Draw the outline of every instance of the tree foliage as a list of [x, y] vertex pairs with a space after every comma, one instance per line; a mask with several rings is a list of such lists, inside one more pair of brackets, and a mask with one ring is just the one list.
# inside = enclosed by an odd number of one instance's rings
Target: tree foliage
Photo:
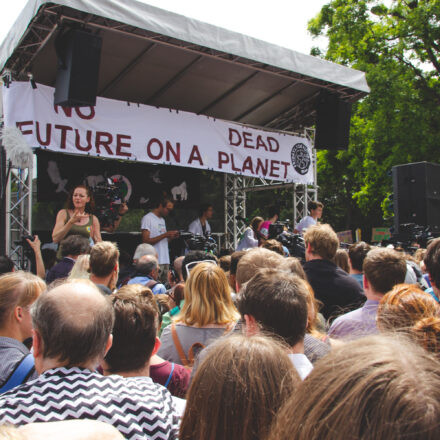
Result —
[[328, 219], [337, 229], [343, 227], [364, 227], [379, 226], [390, 213], [386, 200], [392, 189], [390, 172], [393, 165], [421, 161], [440, 162], [439, 136], [440, 132], [440, 58], [440, 1], [401, 1], [333, 0], [324, 6], [319, 14], [309, 22], [309, 30], [314, 36], [323, 35], [328, 36], [328, 47], [325, 54], [314, 48], [312, 52], [328, 59], [366, 72], [371, 93], [353, 107], [349, 151], [331, 152], [322, 151], [318, 155], [318, 179], [320, 186], [320, 196], [334, 211]]

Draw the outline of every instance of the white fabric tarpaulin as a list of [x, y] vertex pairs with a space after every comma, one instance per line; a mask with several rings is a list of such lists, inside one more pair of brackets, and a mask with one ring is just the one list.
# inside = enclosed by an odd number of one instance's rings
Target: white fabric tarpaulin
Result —
[[268, 131], [192, 113], [125, 102], [98, 97], [96, 107], [64, 108], [53, 105], [54, 89], [40, 84], [34, 89], [29, 82], [14, 82], [7, 88], [3, 87], [3, 97], [5, 125], [19, 127], [31, 147], [41, 147], [55, 152], [188, 167], [296, 183], [313, 184], [312, 152], [310, 143], [306, 138], [278, 132]]

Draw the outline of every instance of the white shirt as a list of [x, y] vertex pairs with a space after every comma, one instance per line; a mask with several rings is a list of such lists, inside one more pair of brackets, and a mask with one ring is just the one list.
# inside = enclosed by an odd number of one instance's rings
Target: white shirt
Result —
[[[154, 238], [166, 232], [165, 218], [156, 216], [152, 211], [143, 217], [141, 223], [141, 229], [150, 231], [150, 238]], [[165, 238], [153, 245], [158, 255], [158, 260], [159, 264], [170, 264], [168, 244], [168, 240], [169, 239]]]
[[304, 380], [310, 373], [313, 369], [313, 365], [311, 363], [305, 355], [301, 353], [290, 353], [288, 355], [299, 375], [302, 380]]
[[247, 227], [244, 232], [244, 234], [237, 246], [237, 251], [245, 250], [246, 249], [253, 248], [258, 246], [258, 241], [259, 240], [254, 237], [254, 232], [251, 227]]
[[[192, 222], [190, 224], [188, 228], [188, 231], [194, 234], [204, 235], [202, 225], [199, 217]], [[207, 220], [205, 224], [206, 233], [211, 233], [211, 228]]]
[[309, 216], [304, 217], [296, 226], [295, 229], [298, 230], [299, 233], [301, 233], [306, 229], [309, 227], [317, 224], [317, 220], [312, 217], [308, 215]]

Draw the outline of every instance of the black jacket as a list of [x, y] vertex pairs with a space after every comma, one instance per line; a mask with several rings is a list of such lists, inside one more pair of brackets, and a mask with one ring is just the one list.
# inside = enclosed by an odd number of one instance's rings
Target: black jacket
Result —
[[308, 279], [314, 291], [316, 299], [323, 303], [323, 307], [320, 311], [326, 319], [332, 320], [341, 314], [355, 309], [359, 307], [365, 302], [366, 298], [363, 294], [363, 290], [355, 279], [332, 262], [328, 260], [317, 260], [306, 261], [304, 268]]

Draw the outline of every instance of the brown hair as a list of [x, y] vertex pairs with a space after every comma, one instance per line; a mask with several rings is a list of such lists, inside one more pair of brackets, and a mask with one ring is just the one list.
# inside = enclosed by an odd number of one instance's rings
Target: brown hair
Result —
[[346, 272], [349, 273], [349, 259], [347, 251], [343, 249], [338, 249], [334, 258], [334, 261], [336, 265]]
[[377, 314], [377, 325], [381, 331], [398, 331], [406, 333], [416, 339], [425, 349], [440, 356], [440, 306], [431, 295], [423, 291], [414, 285], [408, 284], [399, 284], [384, 296], [380, 302]]
[[324, 208], [324, 206], [321, 202], [317, 201], [310, 201], [308, 204], [308, 209], [310, 213], [313, 210], [315, 210], [320, 207], [323, 208]]
[[371, 249], [370, 245], [363, 241], [352, 244], [349, 247], [348, 254], [351, 264], [352, 268], [357, 271], [362, 272], [363, 268], [363, 263], [366, 256]]
[[253, 277], [259, 269], [268, 268], [278, 268], [284, 263], [284, 258], [275, 252], [262, 248], [255, 248], [245, 252], [237, 266], [236, 277], [237, 283], [241, 286]]
[[261, 217], [257, 216], [251, 220], [250, 225], [251, 229], [255, 232], [257, 232], [260, 225], [265, 220]]
[[230, 267], [229, 271], [231, 275], [236, 275], [237, 269], [238, 264], [240, 260], [240, 259], [248, 252], [244, 250], [242, 251], [236, 251], [231, 254], [231, 260]]
[[45, 282], [40, 278], [28, 272], [21, 271], [17, 271], [4, 274], [0, 276], [0, 328], [3, 328], [8, 325], [8, 321], [16, 306], [25, 307], [31, 305], [46, 288]]
[[231, 260], [231, 256], [229, 255], [225, 255], [219, 258], [219, 264], [221, 268], [224, 272], [228, 272], [230, 268]]
[[437, 288], [440, 289], [440, 238], [435, 238], [437, 239], [432, 240], [428, 246], [427, 251], [424, 258], [424, 262], [428, 273], [432, 283], [434, 283]]
[[104, 355], [106, 344], [114, 323], [114, 313], [108, 297], [104, 297], [94, 283], [88, 280], [76, 279], [58, 285], [42, 294], [31, 308], [31, 313], [33, 326], [41, 336], [43, 358], [51, 358], [64, 363], [68, 366], [77, 366], [87, 361], [97, 360]]
[[307, 277], [299, 259], [295, 257], [288, 257], [284, 259], [284, 261], [282, 269], [288, 272], [290, 272], [298, 276], [304, 280], [307, 280]]
[[268, 438], [274, 440], [321, 440], [358, 439], [395, 440], [404, 438], [408, 440], [431, 440], [438, 439], [440, 435], [440, 371], [438, 361], [424, 350], [404, 338], [378, 336], [374, 336], [350, 342], [333, 349], [323, 362], [318, 362], [312, 372], [280, 411]]
[[113, 344], [106, 356], [105, 359], [109, 367], [109, 371], [113, 373], [135, 371], [144, 367], [151, 357], [154, 348], [158, 325], [158, 319], [159, 311], [153, 295], [152, 291], [148, 288], [139, 284], [132, 284], [121, 287], [117, 293], [109, 296], [115, 313], [115, 321], [112, 332], [113, 336]]
[[258, 272], [243, 288], [238, 298], [238, 308], [242, 316], [249, 315], [253, 317], [265, 332], [272, 333], [281, 338], [288, 346], [293, 346], [304, 339], [308, 317], [307, 299], [308, 295], [307, 287], [304, 280], [293, 274], [273, 269], [266, 269]]
[[270, 240], [266, 240], [262, 245], [262, 248], [264, 248], [272, 251], [284, 256], [284, 252], [282, 244], [278, 241], [274, 239], [268, 239]]
[[404, 283], [407, 269], [405, 260], [403, 256], [397, 252], [391, 249], [381, 248], [375, 248], [370, 251], [365, 258], [363, 266], [363, 271], [366, 278], [376, 292], [384, 294], [391, 290], [396, 284]]
[[89, 264], [91, 273], [99, 277], [104, 277], [110, 275], [115, 268], [118, 263], [119, 255], [119, 251], [116, 244], [108, 241], [103, 241], [95, 244], [92, 248], [90, 252], [90, 257]]
[[184, 291], [185, 303], [176, 321], [185, 323], [186, 325], [203, 326], [210, 324], [227, 324], [239, 319], [239, 315], [232, 301], [230, 289], [226, 276], [222, 269], [215, 264], [205, 263], [198, 263], [191, 272], [185, 284]]
[[211, 345], [206, 356], [197, 370], [188, 393], [185, 412], [181, 423], [179, 440], [225, 439], [232, 440], [255, 440], [265, 438], [272, 421], [281, 405], [291, 396], [300, 382], [298, 375], [286, 353], [285, 348], [276, 341], [260, 335], [249, 337], [237, 334], [226, 338], [222, 338]]
[[329, 224], [317, 224], [308, 228], [304, 234], [304, 239], [306, 247], [310, 244], [313, 253], [318, 255], [322, 258], [328, 260], [333, 260], [334, 257], [339, 246], [339, 240], [336, 234]]
[[86, 205], [85, 208], [85, 212], [91, 214], [94, 212], [95, 208], [95, 203], [92, 191], [91, 190], [88, 186], [81, 184], [82, 185], [77, 185], [70, 190], [65, 206], [66, 206], [66, 209], [74, 210], [73, 198], [73, 194], [74, 192], [77, 188], [81, 188], [85, 189], [90, 200]]

